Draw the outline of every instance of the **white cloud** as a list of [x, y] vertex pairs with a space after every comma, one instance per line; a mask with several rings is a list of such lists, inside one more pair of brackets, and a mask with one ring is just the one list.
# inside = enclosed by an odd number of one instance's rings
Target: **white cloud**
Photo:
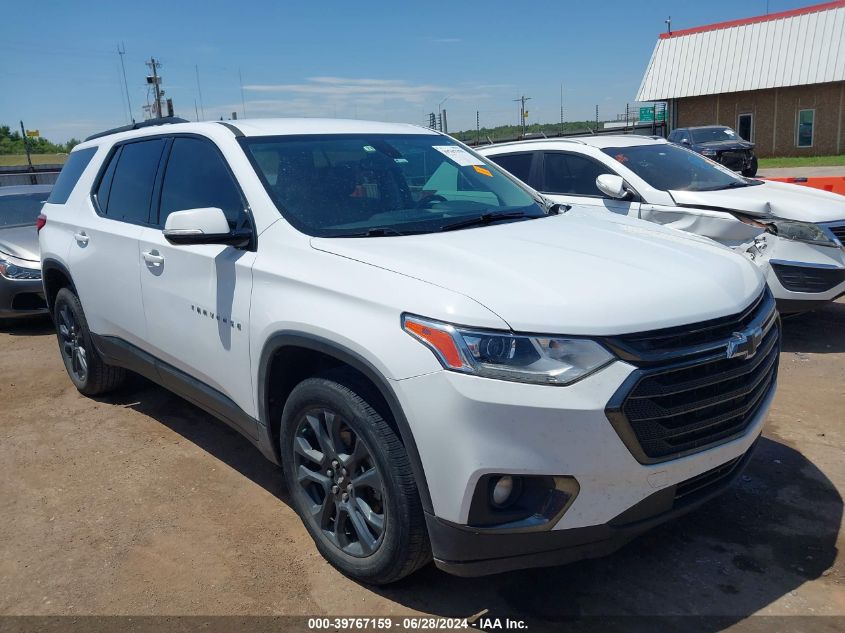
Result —
[[404, 80], [390, 79], [324, 77], [311, 77], [300, 83], [276, 84], [250, 84], [244, 86], [244, 90], [249, 92], [320, 96], [329, 98], [342, 99], [354, 97], [358, 102], [379, 103], [395, 100], [418, 104], [436, 96], [444, 94], [448, 91], [447, 87], [431, 84], [414, 84]]

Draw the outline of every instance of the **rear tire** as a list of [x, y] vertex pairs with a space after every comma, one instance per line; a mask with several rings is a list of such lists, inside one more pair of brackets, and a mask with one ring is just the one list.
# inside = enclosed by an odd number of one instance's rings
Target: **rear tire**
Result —
[[378, 585], [394, 582], [412, 573], [430, 561], [431, 555], [422, 507], [406, 451], [395, 432], [367, 400], [368, 387], [348, 374], [333, 372], [322, 377], [308, 378], [295, 387], [287, 400], [282, 414], [280, 439], [283, 468], [294, 506], [323, 557], [342, 573], [362, 582]]
[[53, 319], [56, 326], [57, 336], [61, 356], [69, 376], [79, 392], [87, 396], [94, 396], [104, 394], [117, 388], [125, 381], [126, 373], [124, 369], [108, 365], [103, 361], [93, 344], [90, 331], [78, 297], [68, 288], [61, 288], [57, 294], [54, 304]]

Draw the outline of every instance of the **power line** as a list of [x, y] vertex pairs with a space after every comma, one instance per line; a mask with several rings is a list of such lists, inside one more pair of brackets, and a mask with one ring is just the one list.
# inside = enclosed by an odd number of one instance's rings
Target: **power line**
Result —
[[206, 118], [205, 114], [204, 109], [203, 99], [201, 90], [200, 79], [198, 68], [198, 65], [195, 65], [195, 70], [197, 86], [199, 98], [199, 104], [201, 113], [202, 111], [202, 117], [204, 121]]
[[240, 67], [238, 70], [239, 81], [241, 94], [242, 104], [242, 115], [246, 118], [245, 102], [244, 95], [244, 91], [242, 77]]

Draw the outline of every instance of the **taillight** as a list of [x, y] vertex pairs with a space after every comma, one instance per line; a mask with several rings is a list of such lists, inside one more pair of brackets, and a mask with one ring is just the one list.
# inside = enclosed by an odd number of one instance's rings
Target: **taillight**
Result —
[[46, 225], [47, 220], [47, 216], [43, 214], [38, 214], [35, 225], [38, 232]]

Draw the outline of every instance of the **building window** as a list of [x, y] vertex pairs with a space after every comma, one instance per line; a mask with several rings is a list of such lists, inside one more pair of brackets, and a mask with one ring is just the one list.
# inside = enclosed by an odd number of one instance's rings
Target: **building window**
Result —
[[814, 124], [815, 109], [798, 110], [796, 134], [796, 143], [797, 147], [813, 147]]
[[738, 135], [744, 140], [749, 142], [753, 142], [753, 117], [752, 113], [744, 113], [738, 115], [737, 130]]

